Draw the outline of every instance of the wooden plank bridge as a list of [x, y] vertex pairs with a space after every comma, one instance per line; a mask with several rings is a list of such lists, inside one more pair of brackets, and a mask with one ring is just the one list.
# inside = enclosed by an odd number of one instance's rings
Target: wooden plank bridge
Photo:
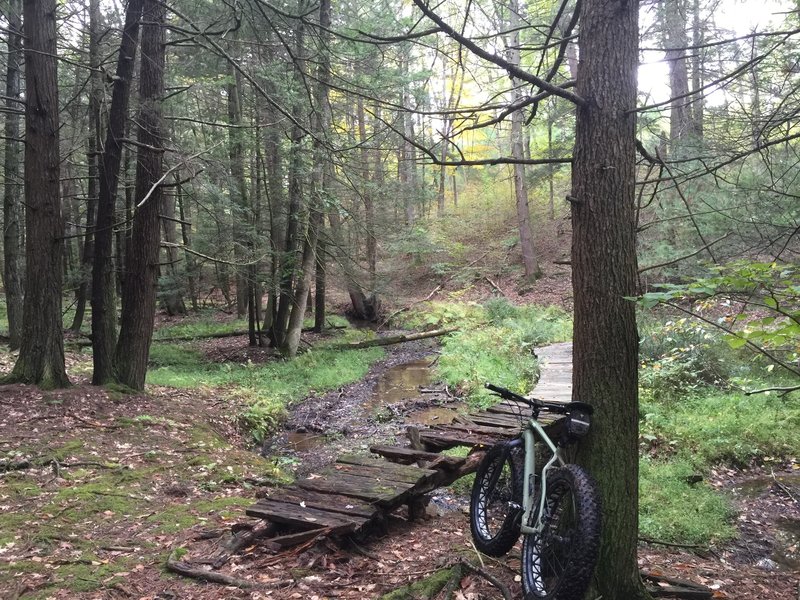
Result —
[[[374, 446], [370, 448], [373, 455], [341, 455], [333, 465], [290, 486], [271, 490], [268, 496], [246, 510], [247, 515], [268, 520], [275, 525], [276, 536], [268, 539], [274, 549], [279, 549], [298, 544], [322, 534], [360, 534], [375, 528], [381, 529], [389, 512], [407, 504], [411, 519], [419, 516], [426, 506], [430, 492], [450, 484], [467, 474], [475, 471], [483, 453], [482, 448], [517, 435], [530, 412], [530, 407], [521, 403], [505, 400], [484, 410], [458, 416], [452, 423], [426, 427], [409, 426], [409, 446]], [[572, 343], [561, 343], [538, 349], [540, 377], [531, 395], [546, 401], [567, 402], [571, 401]], [[472, 450], [467, 457], [451, 457], [440, 452], [453, 447], [467, 447]], [[542, 417], [539, 422], [548, 423], [547, 417]], [[551, 419], [548, 425], [553, 426], [557, 419]]]

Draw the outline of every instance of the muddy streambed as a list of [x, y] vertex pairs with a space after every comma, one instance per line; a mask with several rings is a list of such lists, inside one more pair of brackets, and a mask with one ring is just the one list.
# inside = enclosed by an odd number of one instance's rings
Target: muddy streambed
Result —
[[294, 469], [297, 474], [309, 473], [334, 460], [338, 454], [349, 452], [367, 452], [370, 445], [381, 444], [406, 444], [406, 428], [410, 425], [427, 425], [453, 422], [453, 418], [467, 407], [460, 399], [452, 396], [441, 382], [435, 380], [436, 349], [423, 343], [412, 343], [392, 351], [387, 358], [374, 366], [363, 380], [318, 397], [309, 398], [293, 409], [284, 432], [265, 443], [263, 453], [295, 462]]
[[736, 480], [726, 486], [732, 493], [739, 513], [737, 521], [740, 537], [734, 542], [729, 550], [736, 561], [755, 565], [766, 571], [800, 572], [800, 472], [793, 470], [748, 477]]

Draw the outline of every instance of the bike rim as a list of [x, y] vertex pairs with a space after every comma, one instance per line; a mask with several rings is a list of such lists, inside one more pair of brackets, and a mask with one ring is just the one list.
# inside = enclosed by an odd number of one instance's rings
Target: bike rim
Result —
[[537, 596], [545, 597], [553, 594], [560, 586], [569, 567], [572, 543], [578, 525], [577, 518], [577, 507], [575, 498], [567, 484], [563, 483], [556, 489], [549, 490], [548, 497], [545, 508], [546, 514], [544, 527], [541, 532], [533, 534], [528, 544], [528, 551], [525, 556], [527, 565], [529, 590]]
[[478, 519], [477, 524], [480, 535], [488, 540], [495, 537], [499, 534], [508, 514], [512, 511], [513, 496], [511, 467], [506, 460], [492, 465], [481, 482], [481, 492], [477, 506]]

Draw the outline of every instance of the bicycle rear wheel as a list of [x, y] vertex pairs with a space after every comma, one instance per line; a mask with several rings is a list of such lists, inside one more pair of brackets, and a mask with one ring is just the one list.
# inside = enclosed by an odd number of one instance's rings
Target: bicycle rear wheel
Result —
[[481, 462], [476, 473], [471, 495], [470, 510], [470, 523], [473, 539], [478, 550], [490, 556], [502, 556], [511, 549], [519, 537], [522, 493], [523, 467], [519, 449], [511, 449], [501, 444], [491, 447]]
[[600, 535], [600, 506], [596, 483], [586, 471], [576, 465], [569, 464], [556, 470], [548, 476], [543, 520], [544, 528], [540, 533], [524, 535], [522, 555], [522, 576], [525, 600], [582, 600], [590, 583], [598, 558]]

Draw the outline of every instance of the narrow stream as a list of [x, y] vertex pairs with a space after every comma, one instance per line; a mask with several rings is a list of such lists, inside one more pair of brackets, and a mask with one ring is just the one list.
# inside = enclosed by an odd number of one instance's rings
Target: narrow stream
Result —
[[405, 423], [422, 425], [445, 424], [452, 422], [463, 404], [448, 397], [443, 387], [434, 385], [431, 357], [421, 359], [398, 365], [387, 370], [379, 380], [371, 398], [363, 405], [366, 410], [379, 413], [388, 410]]
[[[360, 405], [360, 410], [369, 415], [377, 421], [427, 425], [451, 423], [464, 404], [448, 396], [443, 387], [434, 383], [431, 356], [390, 367], [380, 376], [370, 397]], [[327, 435], [313, 432], [296, 431], [287, 433], [286, 446], [296, 452], [308, 452], [328, 442]]]
[[[774, 543], [772, 553], [769, 559], [775, 563], [779, 569], [790, 571], [800, 571], [800, 519], [792, 516], [785, 516], [774, 520]], [[757, 498], [768, 493], [774, 487], [776, 482], [793, 493], [800, 489], [800, 473], [778, 475], [774, 478], [767, 476], [751, 479], [733, 488], [733, 493], [746, 501], [749, 498]]]

